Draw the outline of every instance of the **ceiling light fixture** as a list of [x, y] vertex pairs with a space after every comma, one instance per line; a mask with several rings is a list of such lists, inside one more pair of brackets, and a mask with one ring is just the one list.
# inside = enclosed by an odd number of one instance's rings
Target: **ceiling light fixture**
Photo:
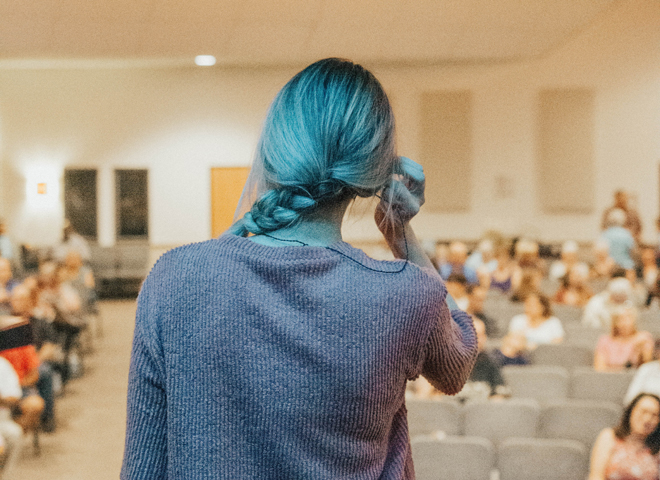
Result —
[[211, 66], [215, 65], [216, 61], [215, 57], [211, 55], [199, 55], [195, 57], [195, 64], [199, 66]]

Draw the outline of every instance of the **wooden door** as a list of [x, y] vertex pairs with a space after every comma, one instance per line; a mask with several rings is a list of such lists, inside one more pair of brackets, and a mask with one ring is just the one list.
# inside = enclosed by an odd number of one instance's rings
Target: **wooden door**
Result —
[[249, 167], [236, 167], [224, 168], [211, 168], [212, 235], [213, 238], [217, 237], [231, 226], [236, 208], [237, 206], [250, 169]]

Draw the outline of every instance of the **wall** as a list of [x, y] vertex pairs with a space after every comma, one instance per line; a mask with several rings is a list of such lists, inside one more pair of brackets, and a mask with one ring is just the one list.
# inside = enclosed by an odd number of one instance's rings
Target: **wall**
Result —
[[[655, 239], [654, 221], [658, 214], [658, 167], [660, 156], [660, 2], [645, 0], [625, 1], [545, 57], [509, 64], [420, 67], [378, 67], [372, 68], [392, 97], [398, 124], [400, 153], [415, 158], [420, 148], [420, 99], [423, 91], [466, 90], [473, 91], [473, 185], [470, 211], [444, 215], [425, 211], [414, 221], [420, 237], [428, 240], [454, 238], [476, 239], [489, 228], [555, 242], [568, 238], [589, 242], [597, 235], [601, 211], [610, 204], [613, 190], [625, 187], [637, 197], [647, 240]], [[6, 69], [0, 71], [0, 215], [6, 215], [16, 241], [47, 245], [57, 240], [62, 220], [61, 197], [48, 206], [31, 204], [25, 196], [26, 177], [31, 168], [43, 173], [45, 164], [53, 167], [49, 175], [57, 183], [64, 167], [99, 167], [99, 244], [114, 244], [113, 169], [130, 167], [150, 169], [150, 242], [159, 249], [210, 237], [210, 167], [247, 165], [252, 155], [261, 122], [271, 98], [297, 69], [202, 69], [192, 68], [150, 68]], [[541, 213], [536, 187], [536, 109], [538, 92], [544, 88], [592, 88], [595, 93], [595, 211], [585, 215], [550, 215]], [[379, 238], [368, 213], [362, 219], [360, 213], [369, 207], [358, 206], [346, 227], [346, 238], [356, 241]], [[499, 199], [495, 192], [504, 185], [509, 194]]]

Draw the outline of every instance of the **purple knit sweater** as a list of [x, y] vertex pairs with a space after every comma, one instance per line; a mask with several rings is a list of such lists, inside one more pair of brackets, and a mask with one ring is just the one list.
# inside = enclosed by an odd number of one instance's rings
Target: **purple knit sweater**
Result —
[[438, 275], [411, 264], [399, 273], [383, 273], [375, 270], [397, 272], [403, 263], [376, 261], [345, 243], [333, 244], [333, 250], [319, 247], [269, 247], [230, 234], [216, 239], [179, 248], [165, 254], [150, 273], [139, 296], [129, 379], [126, 445], [121, 479], [414, 479], [404, 399], [406, 381], [422, 374], [445, 393], [458, 393], [468, 376], [476, 356], [476, 340], [470, 316], [460, 311], [449, 312], [445, 303], [446, 291]]

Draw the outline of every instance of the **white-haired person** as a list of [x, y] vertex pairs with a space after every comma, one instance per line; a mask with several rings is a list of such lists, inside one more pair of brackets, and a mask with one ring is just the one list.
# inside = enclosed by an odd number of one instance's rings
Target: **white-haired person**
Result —
[[[350, 479], [408, 479], [414, 477], [405, 406], [406, 382], [421, 375], [446, 394], [457, 394], [467, 379], [477, 355], [477, 341], [471, 318], [455, 306], [409, 223], [423, 202], [424, 178], [421, 166], [395, 153], [394, 119], [387, 96], [376, 78], [364, 68], [347, 60], [324, 59], [300, 71], [277, 94], [267, 114], [239, 213], [247, 200], [246, 213], [217, 239], [178, 248], [161, 257], [144, 283], [138, 301], [128, 389], [127, 432], [121, 479]], [[346, 209], [354, 198], [376, 196], [382, 198], [376, 209], [376, 222], [397, 260], [377, 261], [342, 241], [341, 226]]]
[[611, 327], [611, 314], [614, 309], [628, 305], [633, 306], [634, 293], [633, 288], [628, 279], [621, 277], [611, 279], [605, 290], [593, 296], [587, 303], [584, 309], [582, 319], [582, 324], [598, 329], [607, 330]]
[[636, 243], [633, 236], [628, 229], [624, 228], [626, 217], [626, 213], [620, 209], [612, 209], [607, 216], [607, 227], [601, 235], [600, 239], [608, 243], [609, 249], [609, 255], [619, 267], [629, 271], [634, 269], [635, 265], [633, 258], [636, 247]]
[[561, 258], [551, 264], [548, 274], [549, 278], [553, 280], [558, 281], [565, 277], [573, 267], [581, 263], [578, 256], [579, 248], [577, 242], [571, 240], [563, 243], [561, 251]]
[[594, 369], [598, 371], [621, 371], [628, 368], [636, 368], [643, 364], [652, 360], [653, 352], [653, 336], [647, 331], [639, 331], [636, 326], [637, 312], [634, 307], [621, 307], [613, 311], [611, 315], [611, 325], [610, 332], [601, 336], [598, 341], [595, 351], [594, 360]]

